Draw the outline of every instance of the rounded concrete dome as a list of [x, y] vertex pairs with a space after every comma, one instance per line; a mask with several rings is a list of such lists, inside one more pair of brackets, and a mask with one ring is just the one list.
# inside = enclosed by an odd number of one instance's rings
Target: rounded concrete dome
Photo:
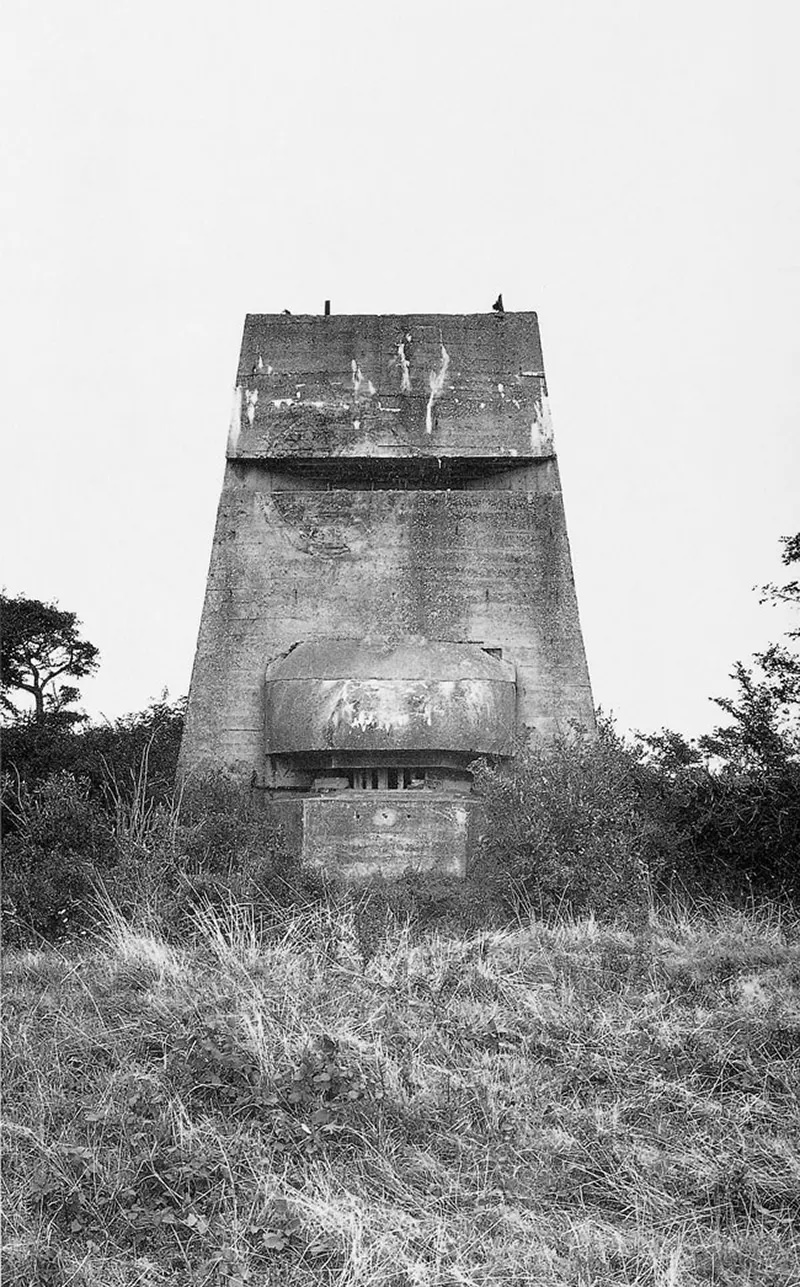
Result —
[[297, 754], [320, 751], [444, 751], [469, 754], [508, 754], [515, 731], [516, 688], [514, 667], [486, 653], [477, 645], [418, 641], [384, 644], [345, 639], [323, 639], [302, 643], [268, 666], [266, 674], [266, 754]]

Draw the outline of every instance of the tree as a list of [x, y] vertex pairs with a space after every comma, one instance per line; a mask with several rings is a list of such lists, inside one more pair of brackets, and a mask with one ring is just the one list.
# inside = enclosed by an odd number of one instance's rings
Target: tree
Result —
[[[660, 776], [665, 790], [678, 804], [678, 825], [689, 854], [686, 877], [710, 888], [758, 890], [779, 896], [800, 897], [800, 870], [796, 861], [800, 848], [800, 655], [786, 643], [774, 643], [755, 655], [749, 665], [736, 661], [731, 676], [736, 686], [734, 696], [711, 699], [730, 719], [692, 742], [669, 730], [650, 736], [639, 736], [649, 763]], [[761, 601], [800, 607], [800, 582], [794, 580], [782, 585], [761, 586]], [[800, 533], [782, 538], [784, 566], [800, 562]], [[791, 628], [785, 633], [788, 641], [800, 640], [800, 628]]]
[[[800, 656], [784, 644], [771, 644], [765, 651], [754, 654], [755, 670], [737, 662], [731, 675], [739, 688], [735, 698], [716, 698], [712, 699], [733, 721], [731, 725], [719, 726], [699, 740], [701, 750], [720, 759], [735, 771], [779, 769], [800, 759]], [[760, 602], [800, 607], [800, 581], [794, 579], [780, 586], [772, 583], [762, 586]], [[780, 538], [784, 548], [781, 556], [784, 567], [800, 561], [800, 533]], [[800, 628], [795, 627], [785, 633], [789, 640], [800, 640]]]
[[[669, 773], [708, 762], [732, 774], [767, 772], [800, 762], [800, 655], [785, 644], [772, 643], [763, 652], [754, 653], [750, 667], [737, 660], [730, 675], [736, 686], [735, 696], [711, 698], [712, 702], [730, 717], [730, 723], [718, 726], [692, 743], [670, 730], [649, 736], [639, 735], [653, 762]], [[800, 582], [796, 579], [781, 585], [771, 583], [760, 587], [761, 603], [784, 604], [800, 608]], [[782, 537], [782, 561], [785, 566], [800, 562], [800, 532], [793, 536]], [[800, 626], [786, 631], [788, 641], [800, 640]]]
[[[800, 581], [796, 578], [780, 587], [771, 582], [761, 587], [761, 603], [769, 602], [774, 605], [778, 603], [788, 603], [796, 607], [800, 607]], [[800, 531], [794, 535], [780, 538], [784, 548], [781, 558], [784, 566], [789, 566], [794, 563], [800, 564]], [[787, 638], [800, 639], [800, 626], [787, 631]]]
[[23, 692], [30, 694], [34, 702], [33, 720], [41, 728], [49, 714], [62, 715], [71, 724], [81, 717], [64, 709], [79, 698], [79, 691], [74, 685], [57, 682], [63, 677], [75, 679], [87, 676], [97, 670], [99, 654], [97, 647], [79, 636], [80, 623], [75, 613], [64, 611], [57, 606], [21, 596], [9, 597], [3, 594], [0, 598], [2, 633], [0, 640], [0, 699], [3, 709], [15, 715], [19, 714], [12, 694]]
[[718, 726], [697, 740], [702, 752], [721, 761], [732, 772], [765, 771], [782, 768], [800, 757], [800, 657], [782, 645], [772, 644], [763, 652], [754, 654], [755, 668], [746, 667], [742, 662], [736, 662], [730, 677], [736, 682], [738, 691], [734, 698], [720, 697], [711, 700], [731, 718], [732, 723]]

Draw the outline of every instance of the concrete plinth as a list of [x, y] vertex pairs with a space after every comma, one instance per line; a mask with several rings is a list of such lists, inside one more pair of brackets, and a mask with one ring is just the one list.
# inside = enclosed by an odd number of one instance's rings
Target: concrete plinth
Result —
[[397, 877], [410, 870], [463, 877], [466, 873], [468, 854], [480, 816], [480, 803], [476, 798], [427, 794], [417, 796], [389, 791], [287, 798], [273, 801], [274, 816], [283, 826], [290, 845], [303, 861], [347, 880], [358, 881], [372, 876]]

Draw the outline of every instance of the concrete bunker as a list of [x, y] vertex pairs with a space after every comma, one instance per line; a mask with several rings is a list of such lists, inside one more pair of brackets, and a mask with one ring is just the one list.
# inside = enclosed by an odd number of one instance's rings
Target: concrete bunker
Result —
[[252, 783], [283, 819], [299, 854], [309, 861], [355, 875], [414, 867], [464, 872], [480, 821], [469, 768], [478, 756], [510, 756], [520, 735], [544, 741], [576, 720], [593, 728], [593, 706], [580, 629], [536, 314], [495, 313], [461, 316], [247, 316], [226, 463], [182, 751], [182, 769], [222, 766]]

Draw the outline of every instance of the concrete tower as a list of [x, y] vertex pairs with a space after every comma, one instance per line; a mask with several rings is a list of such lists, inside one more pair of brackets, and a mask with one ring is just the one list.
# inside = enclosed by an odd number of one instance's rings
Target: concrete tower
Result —
[[476, 812], [468, 766], [478, 755], [509, 756], [521, 734], [545, 741], [576, 720], [593, 730], [594, 711], [579, 621], [536, 314], [503, 312], [477, 315], [339, 316], [247, 315], [226, 463], [181, 755], [183, 771], [224, 766], [266, 792], [305, 858], [344, 871], [395, 871], [411, 865], [463, 872]]

